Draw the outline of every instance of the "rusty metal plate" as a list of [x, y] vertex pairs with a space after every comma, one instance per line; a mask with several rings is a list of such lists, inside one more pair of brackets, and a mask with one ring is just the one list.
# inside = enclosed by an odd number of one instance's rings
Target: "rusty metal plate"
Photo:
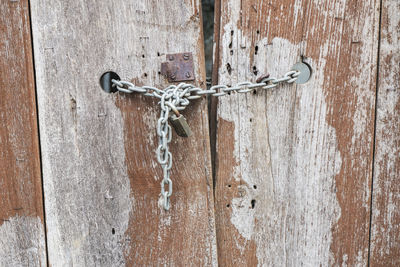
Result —
[[187, 53], [166, 54], [167, 61], [161, 64], [161, 73], [168, 78], [169, 83], [170, 82], [193, 81], [195, 78], [193, 64], [193, 58], [192, 53], [187, 52]]

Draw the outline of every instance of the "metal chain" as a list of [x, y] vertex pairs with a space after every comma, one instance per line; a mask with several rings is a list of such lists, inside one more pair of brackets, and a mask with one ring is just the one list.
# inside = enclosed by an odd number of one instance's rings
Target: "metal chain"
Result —
[[161, 108], [160, 116], [157, 122], [157, 134], [159, 138], [159, 145], [156, 151], [157, 161], [162, 166], [163, 172], [163, 178], [161, 182], [161, 195], [163, 199], [163, 206], [165, 210], [169, 210], [170, 206], [170, 198], [172, 194], [172, 181], [170, 175], [170, 171], [172, 167], [172, 156], [168, 146], [172, 139], [172, 131], [168, 121], [171, 111], [177, 115], [189, 105], [191, 100], [197, 99], [209, 95], [217, 97], [228, 95], [232, 92], [243, 93], [247, 93], [256, 89], [270, 89], [276, 87], [281, 83], [291, 83], [295, 82], [300, 74], [298, 71], [290, 71], [280, 78], [276, 78], [267, 76], [257, 83], [248, 82], [248, 81], [239, 83], [234, 86], [220, 85], [215, 85], [206, 90], [204, 90], [191, 84], [181, 83], [177, 85], [171, 85], [162, 90], [149, 86], [143, 86], [139, 87], [130, 82], [117, 80], [113, 79], [112, 82], [118, 91], [126, 93], [140, 93], [146, 96], [156, 97], [160, 100], [159, 104]]

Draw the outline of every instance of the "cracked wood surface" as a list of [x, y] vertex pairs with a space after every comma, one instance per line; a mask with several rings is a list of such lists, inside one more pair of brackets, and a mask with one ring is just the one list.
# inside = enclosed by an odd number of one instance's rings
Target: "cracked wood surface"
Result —
[[313, 74], [310, 81], [303, 85], [287, 85], [266, 91], [220, 97], [217, 109], [216, 187], [215, 191], [218, 258], [221, 266], [329, 266], [333, 265], [366, 266], [368, 262], [368, 247], [373, 154], [373, 149], [379, 19], [379, 1], [353, 1], [339, 0], [311, 1], [289, 0], [281, 1], [241, 0], [221, 0], [221, 13], [219, 33], [219, 54], [218, 83], [232, 85], [238, 81], [252, 80], [266, 72], [274, 76], [281, 76], [302, 58], [312, 66]]
[[179, 0], [167, 1], [152, 0], [148, 1], [41, 1], [33, 0], [31, 4], [36, 69], [44, 187], [48, 232], [49, 263], [53, 266], [156, 266], [160, 265], [179, 266], [217, 266], [217, 260], [207, 114], [205, 100], [194, 101], [183, 113], [187, 118], [194, 134], [189, 138], [180, 138], [174, 134], [170, 147], [174, 159], [171, 174], [173, 182], [172, 209], [166, 213], [161, 206], [160, 189], [162, 170], [156, 160], [155, 151], [159, 143], [155, 129], [160, 110], [156, 100], [136, 94], [127, 95], [122, 93], [108, 94], [102, 91], [99, 85], [99, 78], [105, 71], [112, 70], [118, 73], [122, 79], [132, 81], [138, 85], [150, 85], [163, 88], [169, 83], [158, 73], [167, 53], [193, 52], [197, 86], [205, 87], [205, 73], [202, 38], [200, 1]]
[[44, 220], [40, 166], [39, 143], [37, 124], [34, 77], [28, 1], [9, 1], [1, 0], [0, 5], [0, 138], [0, 266], [46, 266], [46, 248], [44, 230]]

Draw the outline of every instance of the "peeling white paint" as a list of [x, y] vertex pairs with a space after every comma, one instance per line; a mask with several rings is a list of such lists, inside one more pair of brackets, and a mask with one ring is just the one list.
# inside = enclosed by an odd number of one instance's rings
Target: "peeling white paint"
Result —
[[[335, 184], [335, 176], [339, 173], [341, 166], [341, 157], [338, 149], [335, 129], [327, 123], [327, 107], [325, 97], [321, 89], [324, 78], [322, 72], [317, 72], [307, 86], [299, 86], [295, 95], [295, 86], [281, 86], [277, 89], [258, 93], [255, 97], [251, 94], [220, 97], [218, 113], [219, 117], [234, 124], [234, 133], [235, 145], [233, 153], [237, 164], [232, 178], [241, 183], [238, 189], [239, 195], [231, 200], [232, 212], [231, 221], [242, 237], [256, 243], [259, 266], [276, 266], [305, 264], [326, 266], [330, 264], [333, 256], [330, 250], [332, 239], [331, 229], [337, 222], [340, 216], [340, 207], [336, 197]], [[223, 45], [229, 44], [232, 37], [235, 54], [232, 56], [223, 49], [220, 73], [220, 83], [224, 84], [239, 80], [254, 80], [248, 58], [249, 48], [240, 50], [236, 45], [246, 43], [246, 39], [231, 23], [224, 26]], [[297, 46], [282, 38], [274, 38], [270, 44], [266, 38], [257, 43], [259, 50], [253, 64], [262, 72], [266, 70], [274, 77], [279, 77], [289, 70], [296, 61]], [[224, 67], [228, 63], [239, 68], [229, 75]], [[313, 63], [316, 69], [323, 69], [325, 62]], [[295, 119], [290, 112], [295, 104]], [[320, 141], [310, 136], [320, 136]], [[310, 113], [310, 106], [316, 107]], [[253, 208], [251, 203], [253, 199], [255, 204]], [[231, 29], [235, 33], [231, 37]]]
[[232, 211], [231, 222], [236, 228], [241, 235], [243, 237], [247, 240], [251, 240], [253, 236], [255, 220], [255, 210], [250, 208], [251, 204], [251, 194], [248, 189], [246, 185], [239, 186], [239, 189], [244, 196], [232, 199]]
[[[376, 125], [376, 140], [375, 155], [373, 189], [373, 207], [371, 231], [371, 264], [380, 265], [399, 264], [399, 259], [394, 259], [398, 250], [398, 242], [400, 235], [399, 213], [400, 193], [399, 187], [400, 167], [399, 126], [400, 116], [398, 108], [400, 104], [400, 82], [398, 76], [400, 72], [400, 33], [399, 29], [400, 21], [399, 13], [400, 9], [399, 1], [394, 0], [382, 2], [382, 18], [385, 18], [381, 28], [379, 77]], [[391, 263], [388, 259], [392, 259]]]
[[342, 265], [343, 267], [347, 267], [348, 265], [347, 266], [348, 255], [346, 254], [344, 254], [342, 258]]
[[44, 226], [40, 218], [38, 217], [18, 216], [18, 215], [5, 220], [0, 227], [0, 266], [47, 266], [44, 230]]

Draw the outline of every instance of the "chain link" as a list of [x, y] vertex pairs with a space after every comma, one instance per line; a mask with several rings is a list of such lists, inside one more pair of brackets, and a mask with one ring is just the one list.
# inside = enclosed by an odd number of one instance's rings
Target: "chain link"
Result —
[[190, 100], [194, 100], [209, 95], [219, 97], [229, 95], [233, 92], [242, 93], [247, 93], [257, 89], [270, 89], [276, 87], [281, 83], [291, 83], [295, 82], [300, 74], [298, 71], [289, 71], [282, 78], [266, 77], [256, 84], [248, 81], [239, 83], [234, 86], [220, 85], [211, 86], [208, 90], [204, 90], [191, 84], [181, 83], [177, 85], [171, 85], [162, 90], [149, 86], [143, 86], [139, 87], [128, 81], [112, 80], [113, 85], [118, 91], [126, 93], [140, 93], [146, 96], [155, 97], [160, 100], [159, 104], [161, 108], [160, 116], [157, 122], [157, 133], [159, 140], [159, 144], [156, 150], [156, 157], [163, 170], [163, 178], [161, 182], [161, 195], [163, 199], [163, 206], [165, 210], [169, 210], [170, 206], [170, 198], [172, 194], [172, 181], [170, 175], [170, 171], [172, 167], [172, 156], [168, 145], [172, 139], [172, 130], [168, 122], [171, 111], [177, 115], [190, 104]]

